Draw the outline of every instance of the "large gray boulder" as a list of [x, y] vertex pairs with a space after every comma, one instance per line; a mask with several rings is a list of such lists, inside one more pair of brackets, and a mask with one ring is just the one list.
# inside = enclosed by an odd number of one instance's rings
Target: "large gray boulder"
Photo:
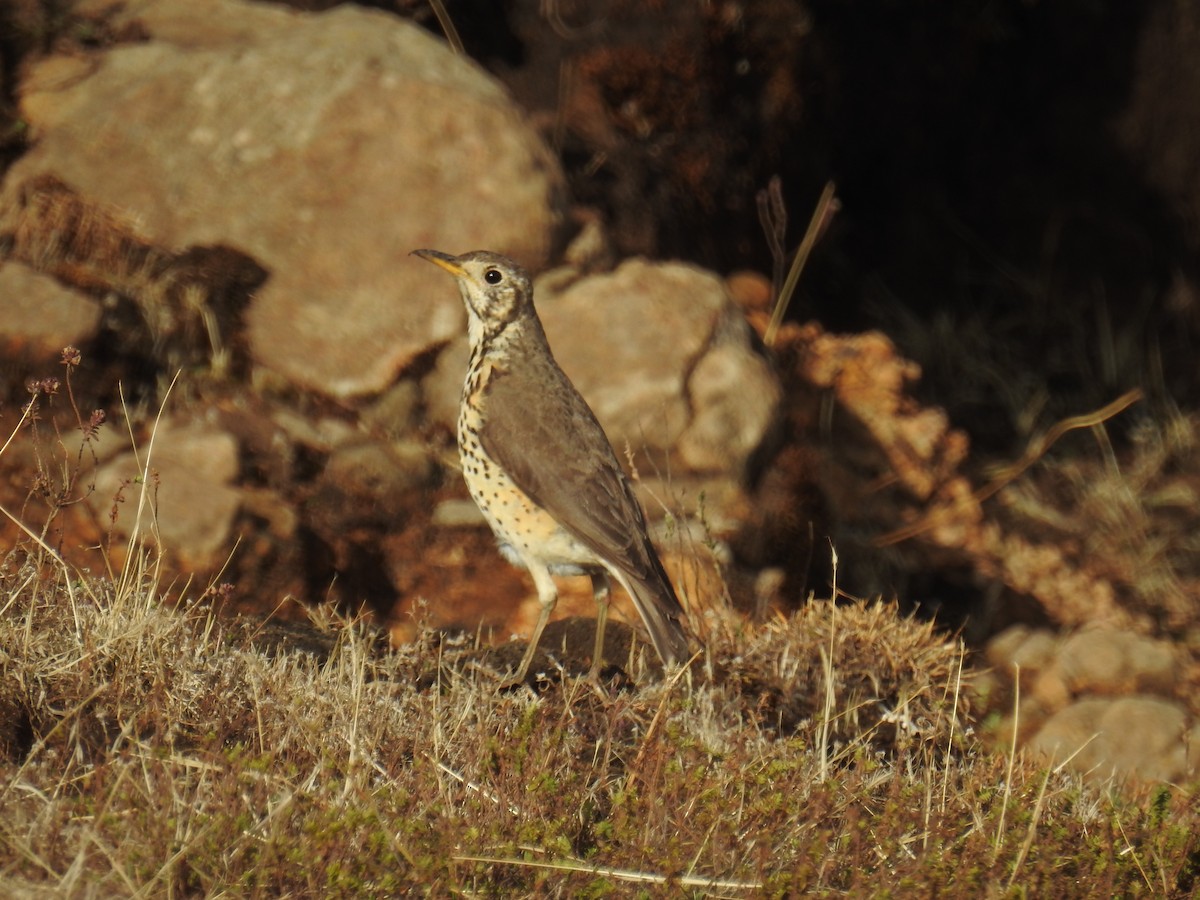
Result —
[[546, 264], [558, 218], [562, 173], [498, 82], [424, 31], [392, 16], [347, 5], [316, 15], [234, 0], [145, 0], [120, 16], [137, 20], [149, 40], [112, 47], [93, 58], [51, 56], [32, 67], [21, 84], [21, 110], [32, 131], [32, 149], [8, 171], [0, 202], [11, 215], [23, 185], [40, 176], [53, 176], [100, 206], [118, 210], [153, 242], [168, 248], [225, 245], [250, 255], [270, 273], [248, 309], [249, 348], [253, 359], [295, 384], [340, 398], [381, 391], [410, 360], [460, 331], [463, 312], [434, 269], [407, 257], [410, 249], [429, 246], [459, 251], [482, 245], [510, 254], [534, 268]]

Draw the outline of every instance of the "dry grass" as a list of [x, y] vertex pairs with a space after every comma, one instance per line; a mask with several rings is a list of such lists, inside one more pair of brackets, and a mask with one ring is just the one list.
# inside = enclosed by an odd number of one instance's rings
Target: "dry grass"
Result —
[[1132, 432], [1129, 450], [1116, 454], [1103, 428], [1093, 428], [1094, 443], [1083, 452], [1046, 458], [1023, 480], [1014, 484], [1001, 496], [1003, 513], [1024, 533], [1040, 532], [1059, 545], [1074, 546], [1079, 554], [1122, 590], [1125, 605], [1148, 618], [1157, 632], [1180, 642], [1192, 654], [1200, 653], [1200, 610], [1194, 600], [1200, 590], [1200, 530], [1196, 529], [1200, 498], [1200, 417], [1177, 412], [1158, 421], [1142, 420]]
[[[882, 604], [811, 603], [786, 620], [711, 629], [703, 657], [691, 670], [664, 681], [640, 667], [637, 686], [609, 691], [567, 676], [538, 693], [504, 690], [480, 653], [433, 637], [393, 653], [367, 624], [318, 615], [305, 634], [272, 641], [259, 624], [216, 619], [206, 605], [160, 588], [156, 561], [136, 538], [123, 566], [97, 579], [71, 570], [31, 528], [0, 560], [0, 896], [391, 896], [410, 893], [522, 896], [838, 894], [882, 896], [1188, 896], [1200, 869], [1200, 821], [1193, 788], [1167, 787], [1136, 799], [1090, 789], [1063, 772], [1038, 770], [1015, 754], [988, 750], [972, 731], [961, 646]], [[152, 447], [146, 447], [144, 476], [127, 510], [147, 510]], [[83, 489], [68, 478], [61, 503]]]
[[676, 896], [681, 889], [727, 896], [751, 893], [967, 894], [1189, 894], [1200, 858], [1196, 817], [1184, 792], [1162, 791], [1143, 804], [1089, 792], [1073, 779], [983, 751], [961, 715], [958, 648], [883, 606], [811, 605], [795, 618], [712, 648], [711, 669], [609, 696], [571, 678], [541, 694], [499, 692], [493, 673], [459, 669], [455, 649], [430, 642], [398, 653], [381, 652], [375, 635], [359, 622], [325, 622], [329, 654], [262, 648], [248, 628], [214, 620], [204, 609], [169, 610], [143, 590], [117, 594], [109, 583], [77, 585], [73, 603], [60, 576], [12, 559], [0, 579], [0, 746], [0, 891], [6, 895], [382, 895], [429, 889], [437, 893], [600, 895], [618, 889]]

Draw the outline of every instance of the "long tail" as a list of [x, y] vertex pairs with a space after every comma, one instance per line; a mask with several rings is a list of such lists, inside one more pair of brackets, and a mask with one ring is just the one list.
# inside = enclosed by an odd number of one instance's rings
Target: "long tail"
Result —
[[636, 578], [630, 573], [617, 570], [612, 572], [629, 594], [648, 630], [653, 644], [659, 656], [666, 665], [681, 665], [690, 658], [691, 653], [682, 623], [683, 610], [671, 584], [660, 564], [649, 578]]

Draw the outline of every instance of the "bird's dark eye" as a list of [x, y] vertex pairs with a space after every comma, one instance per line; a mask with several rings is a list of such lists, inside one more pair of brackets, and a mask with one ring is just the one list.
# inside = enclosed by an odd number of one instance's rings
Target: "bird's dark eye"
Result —
[[500, 270], [493, 268], [488, 268], [484, 274], [484, 279], [488, 284], [493, 285], [499, 284], [503, 279], [503, 275]]

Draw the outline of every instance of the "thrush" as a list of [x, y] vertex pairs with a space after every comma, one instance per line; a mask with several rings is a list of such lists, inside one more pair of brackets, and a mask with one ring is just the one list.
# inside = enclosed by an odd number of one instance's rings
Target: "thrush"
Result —
[[590, 676], [599, 673], [612, 577], [629, 593], [664, 664], [682, 664], [689, 656], [681, 605], [648, 535], [644, 513], [607, 437], [595, 415], [554, 359], [534, 304], [530, 277], [517, 263], [496, 253], [477, 251], [457, 257], [428, 249], [413, 252], [454, 275], [467, 312], [470, 354], [456, 429], [464, 480], [509, 561], [530, 571], [541, 607], [534, 631], [513, 680], [524, 681], [558, 594], [553, 575], [590, 575], [598, 613]]

